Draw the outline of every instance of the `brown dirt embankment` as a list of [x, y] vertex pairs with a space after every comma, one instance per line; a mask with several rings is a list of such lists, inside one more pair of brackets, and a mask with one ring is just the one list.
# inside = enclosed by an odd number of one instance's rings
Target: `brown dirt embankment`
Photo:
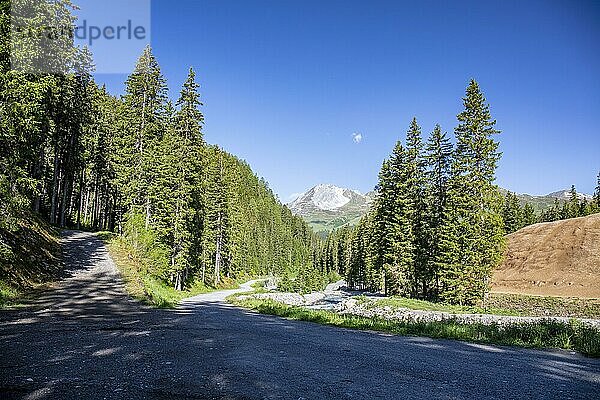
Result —
[[492, 292], [526, 294], [548, 296], [559, 296], [593, 298], [600, 298], [600, 214], [594, 214], [589, 216], [547, 223], [542, 223], [529, 226], [507, 236], [507, 250], [504, 262], [494, 273], [492, 281]]

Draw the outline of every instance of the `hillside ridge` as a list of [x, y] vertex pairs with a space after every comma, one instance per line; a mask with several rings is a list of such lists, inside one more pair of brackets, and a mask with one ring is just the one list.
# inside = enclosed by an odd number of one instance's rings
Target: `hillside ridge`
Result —
[[[368, 211], [370, 206], [375, 198], [376, 193], [373, 191], [363, 194], [356, 190], [327, 183], [322, 183], [314, 186], [299, 195], [287, 205], [293, 213], [302, 217], [316, 233], [326, 234], [340, 227], [355, 225]], [[522, 207], [528, 202], [537, 214], [550, 208], [554, 205], [556, 200], [560, 202], [568, 201], [570, 197], [570, 192], [567, 188], [553, 192], [546, 195], [516, 194]], [[578, 199], [590, 201], [593, 197], [588, 194], [578, 193]], [[500, 187], [502, 194], [506, 194], [508, 190]]]

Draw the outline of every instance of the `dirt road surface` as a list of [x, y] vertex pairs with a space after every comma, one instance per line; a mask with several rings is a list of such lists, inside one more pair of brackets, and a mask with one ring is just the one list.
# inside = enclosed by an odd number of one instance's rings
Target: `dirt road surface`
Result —
[[46, 292], [23, 309], [0, 311], [0, 399], [355, 399], [600, 399], [600, 360], [562, 351], [542, 351], [472, 344], [462, 342], [354, 331], [256, 314], [224, 304], [222, 294], [195, 297], [174, 310], [155, 310], [141, 305], [126, 295], [114, 266], [103, 244], [92, 233], [65, 232], [63, 241], [65, 257], [71, 276], [54, 289]]

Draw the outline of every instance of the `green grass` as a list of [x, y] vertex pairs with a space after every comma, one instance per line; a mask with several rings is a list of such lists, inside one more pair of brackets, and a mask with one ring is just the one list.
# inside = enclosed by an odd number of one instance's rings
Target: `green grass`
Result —
[[9, 305], [13, 304], [19, 300], [22, 295], [20, 291], [15, 288], [8, 285], [4, 282], [0, 281], [0, 308], [3, 308]]
[[501, 308], [466, 306], [451, 305], [401, 297], [392, 297], [380, 299], [371, 302], [362, 296], [355, 297], [368, 308], [381, 307], [387, 306], [393, 308], [404, 308], [416, 310], [431, 311], [438, 311], [456, 314], [489, 314], [502, 315], [517, 316], [521, 315], [518, 311], [509, 309]]
[[486, 306], [460, 306], [399, 297], [393, 297], [376, 300], [370, 300], [361, 295], [355, 298], [367, 308], [381, 307], [404, 308], [416, 310], [449, 312], [455, 314], [488, 314], [518, 316], [535, 316], [539, 317], [558, 316], [564, 317], [600, 319], [600, 299], [567, 298], [555, 297], [530, 296], [526, 295], [490, 293], [486, 301]]
[[168, 285], [162, 280], [148, 273], [144, 260], [136, 256], [129, 245], [123, 240], [109, 232], [101, 232], [97, 235], [104, 241], [108, 248], [112, 258], [124, 279], [126, 291], [134, 298], [147, 304], [157, 308], [174, 308], [179, 302], [185, 298], [217, 290], [236, 288], [239, 286], [237, 281], [225, 279], [223, 283], [217, 287], [213, 287], [205, 285], [200, 281], [195, 281], [185, 290], [181, 291], [175, 290], [172, 286]]
[[246, 299], [241, 299], [237, 296], [231, 296], [227, 299], [234, 304], [265, 314], [276, 315], [294, 320], [299, 320], [352, 329], [379, 331], [400, 335], [421, 336], [436, 338], [453, 339], [472, 342], [535, 348], [557, 348], [577, 351], [583, 354], [600, 358], [600, 331], [586, 326], [575, 320], [565, 323], [547, 320], [534, 323], [517, 323], [506, 326], [495, 324], [489, 325], [460, 323], [454, 320], [448, 320], [440, 322], [406, 322], [375, 317], [371, 318], [349, 315], [344, 315], [322, 310], [310, 310], [300, 307], [289, 306], [272, 300]]
[[551, 315], [578, 318], [585, 318], [600, 319], [600, 299], [569, 298], [567, 297], [550, 297], [512, 294], [490, 293], [486, 302], [488, 306], [512, 310], [522, 315], [531, 316], [547, 316]]

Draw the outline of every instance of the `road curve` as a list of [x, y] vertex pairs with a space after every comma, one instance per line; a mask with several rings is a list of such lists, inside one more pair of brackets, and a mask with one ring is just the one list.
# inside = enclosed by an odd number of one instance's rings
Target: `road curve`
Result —
[[201, 294], [185, 299], [180, 303], [180, 308], [187, 308], [208, 303], [219, 303], [226, 304], [226, 298], [232, 294], [248, 292], [253, 291], [252, 285], [260, 280], [252, 280], [245, 283], [241, 284], [239, 288], [235, 289], [225, 290]]
[[54, 289], [43, 294], [24, 309], [0, 311], [0, 399], [366, 399], [596, 399], [600, 398], [600, 360], [562, 351], [541, 351], [374, 333], [348, 330], [257, 314], [226, 305], [219, 299], [207, 301], [206, 297], [187, 301], [175, 310], [150, 309], [128, 298], [104, 246], [93, 234], [69, 231], [63, 237], [65, 257], [71, 276]]

